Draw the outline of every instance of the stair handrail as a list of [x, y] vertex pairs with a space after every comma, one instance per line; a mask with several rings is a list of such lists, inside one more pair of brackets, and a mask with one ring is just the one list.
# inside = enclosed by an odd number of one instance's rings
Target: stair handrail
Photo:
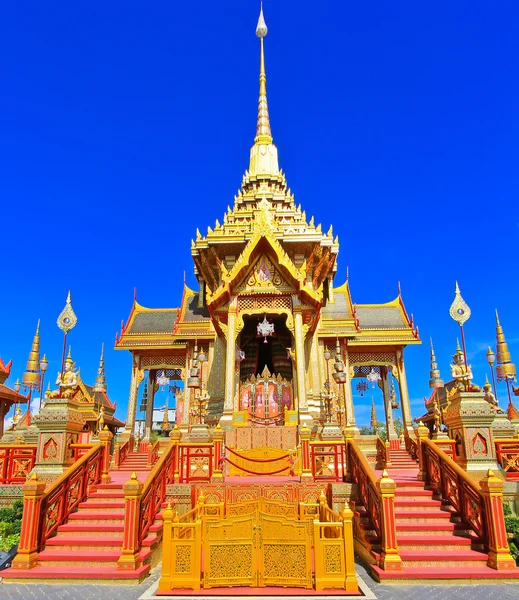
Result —
[[125, 509], [122, 551], [118, 561], [118, 567], [123, 569], [132, 570], [138, 569], [141, 564], [140, 553], [143, 541], [154, 522], [163, 502], [166, 498], [167, 486], [174, 483], [174, 478], [177, 456], [177, 448], [178, 444], [177, 440], [172, 440], [153, 468], [148, 474], [144, 483], [139, 480], [134, 471], [130, 478], [123, 486]]
[[37, 565], [37, 555], [43, 548], [47, 539], [55, 534], [59, 526], [67, 522], [70, 515], [88, 496], [89, 492], [94, 490], [98, 484], [111, 482], [108, 472], [110, 457], [110, 446], [113, 435], [107, 429], [99, 433], [100, 442], [88, 451], [59, 477], [47, 487], [44, 481], [39, 480], [36, 472], [23, 486], [24, 504], [18, 555], [13, 563], [13, 568], [29, 569]]
[[120, 468], [121, 464], [127, 457], [130, 451], [131, 447], [131, 440], [125, 440], [127, 441], [117, 443], [115, 447], [113, 458], [113, 463], [112, 468], [116, 469]]
[[[381, 479], [377, 480], [375, 473], [361, 450], [354, 439], [346, 439], [347, 446], [348, 466], [352, 481], [357, 483], [359, 500], [366, 510], [372, 528], [380, 539], [381, 553], [378, 566], [386, 570], [401, 570], [403, 563], [398, 551], [394, 502], [396, 485], [384, 469]], [[366, 543], [360, 535], [358, 539], [360, 543]], [[357, 522], [357, 531], [360, 529]]]
[[153, 444], [149, 443], [147, 447], [147, 468], [152, 468], [156, 462], [158, 458], [160, 447], [160, 438]]
[[426, 480], [426, 484], [433, 487], [434, 491], [439, 495], [442, 501], [454, 507], [460, 514], [463, 523], [467, 525], [484, 543], [489, 556], [487, 565], [498, 570], [515, 569], [515, 560], [510, 556], [503, 511], [503, 495], [504, 483], [489, 469], [486, 477], [478, 483], [474, 480], [449, 456], [431, 440], [427, 439], [420, 440]]
[[419, 448], [417, 440], [413, 437], [408, 434], [404, 436], [406, 450], [414, 460], [419, 460]]
[[[35, 462], [37, 445], [33, 444], [19, 443], [15, 442], [11, 444], [0, 444], [0, 484], [23, 484], [32, 470]], [[22, 459], [21, 461], [16, 459]]]
[[508, 475], [513, 475], [515, 480], [519, 475], [519, 440], [515, 438], [498, 439], [494, 438], [494, 440], [498, 462], [505, 472], [508, 480]]
[[377, 468], [383, 469], [391, 465], [390, 450], [390, 443], [385, 441], [377, 434], [376, 443], [376, 456]]

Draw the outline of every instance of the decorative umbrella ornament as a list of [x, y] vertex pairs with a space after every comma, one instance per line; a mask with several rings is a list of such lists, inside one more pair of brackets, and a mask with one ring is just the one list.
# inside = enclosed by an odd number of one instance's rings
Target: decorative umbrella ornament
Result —
[[263, 321], [257, 324], [257, 332], [258, 336], [264, 337], [264, 343], [267, 343], [267, 337], [273, 336], [275, 329], [274, 324], [268, 321], [265, 314]]
[[[449, 312], [451, 317], [460, 327], [463, 350], [464, 363], [467, 367], [467, 356], [464, 329], [464, 323], [470, 318], [471, 314], [470, 308], [461, 295], [458, 283], [456, 280], [455, 287], [455, 297], [450, 307]], [[467, 386], [467, 391], [470, 391], [470, 382], [468, 379]]]

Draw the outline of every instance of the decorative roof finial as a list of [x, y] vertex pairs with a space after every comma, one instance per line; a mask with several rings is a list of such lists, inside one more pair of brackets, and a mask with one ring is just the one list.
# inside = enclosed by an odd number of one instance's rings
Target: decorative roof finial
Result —
[[26, 366], [26, 370], [23, 375], [22, 379], [23, 387], [33, 389], [39, 387], [41, 378], [40, 371], [40, 338], [39, 334], [40, 320], [38, 320], [36, 331], [33, 340], [31, 349]]
[[[430, 338], [430, 374], [429, 387], [432, 388], [444, 387], [444, 383], [440, 375], [440, 371], [438, 367], [435, 355], [432, 338]], [[458, 345], [459, 348], [459, 342]]]
[[497, 309], [496, 311], [496, 373], [498, 382], [505, 380], [508, 382], [516, 379], [516, 368], [514, 364], [511, 360], [511, 356], [504, 334], [503, 329], [500, 323]]
[[106, 380], [104, 368], [104, 344], [103, 342], [102, 347], [100, 361], [96, 378], [95, 383], [93, 387], [93, 392], [106, 392], [107, 388], [106, 384]]
[[266, 86], [266, 76], [264, 50], [264, 38], [267, 34], [268, 29], [265, 22], [261, 4], [259, 17], [256, 30], [256, 35], [260, 40], [260, 73], [259, 80], [260, 88], [259, 92], [257, 124], [254, 145], [251, 149], [249, 173], [253, 175], [262, 174], [273, 174], [279, 172], [277, 149], [274, 145], [271, 130], [268, 108]]

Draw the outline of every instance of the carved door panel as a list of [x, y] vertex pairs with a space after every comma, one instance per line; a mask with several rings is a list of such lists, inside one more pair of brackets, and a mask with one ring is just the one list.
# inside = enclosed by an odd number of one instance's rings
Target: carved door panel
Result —
[[272, 586], [293, 587], [302, 587], [308, 589], [313, 589], [313, 578], [311, 558], [311, 536], [309, 532], [309, 523], [301, 522], [281, 516], [274, 516], [260, 512], [258, 521], [259, 525], [259, 544], [258, 548], [259, 560], [258, 587]]
[[241, 586], [256, 587], [258, 575], [258, 558], [256, 549], [258, 528], [256, 513], [241, 516], [229, 517], [219, 522], [206, 522], [203, 537], [204, 567], [204, 588]]

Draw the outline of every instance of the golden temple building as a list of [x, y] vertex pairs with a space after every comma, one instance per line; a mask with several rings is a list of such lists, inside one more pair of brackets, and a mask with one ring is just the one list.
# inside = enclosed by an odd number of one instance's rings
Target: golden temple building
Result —
[[[139, 388], [144, 379], [148, 377], [147, 436], [150, 432], [156, 376], [161, 374], [184, 383], [184, 393], [177, 403], [176, 417], [179, 428], [187, 433], [200, 392], [189, 384], [190, 369], [201, 367], [205, 394], [209, 396], [207, 422], [227, 428], [233, 424], [306, 424], [313, 427], [323, 420], [323, 392], [333, 395], [333, 409], [345, 422], [356, 425], [355, 408], [352, 398], [352, 380], [371, 374], [383, 390], [389, 438], [395, 437], [390, 400], [390, 378], [395, 377], [399, 387], [404, 425], [409, 430], [412, 426], [404, 358], [405, 346], [420, 343], [417, 329], [407, 314], [401, 295], [384, 304], [358, 304], [353, 300], [348, 281], [338, 286], [335, 282], [339, 242], [331, 227], [326, 231], [297, 204], [278, 161], [278, 150], [273, 141], [267, 99], [265, 59], [266, 25], [261, 15], [256, 32], [260, 42], [260, 66], [258, 112], [254, 143], [250, 151], [250, 161], [232, 205], [204, 236], [198, 229], [190, 247], [199, 290], [194, 291], [185, 285], [179, 308], [147, 308], [135, 300], [129, 316], [116, 338], [115, 349], [129, 350], [134, 357], [125, 434], [132, 435], [136, 416]], [[327, 359], [338, 350], [342, 356], [344, 376], [339, 384], [327, 377]], [[271, 327], [272, 335], [263, 336], [260, 332], [263, 326]], [[208, 364], [197, 364], [197, 352], [202, 353]]]

